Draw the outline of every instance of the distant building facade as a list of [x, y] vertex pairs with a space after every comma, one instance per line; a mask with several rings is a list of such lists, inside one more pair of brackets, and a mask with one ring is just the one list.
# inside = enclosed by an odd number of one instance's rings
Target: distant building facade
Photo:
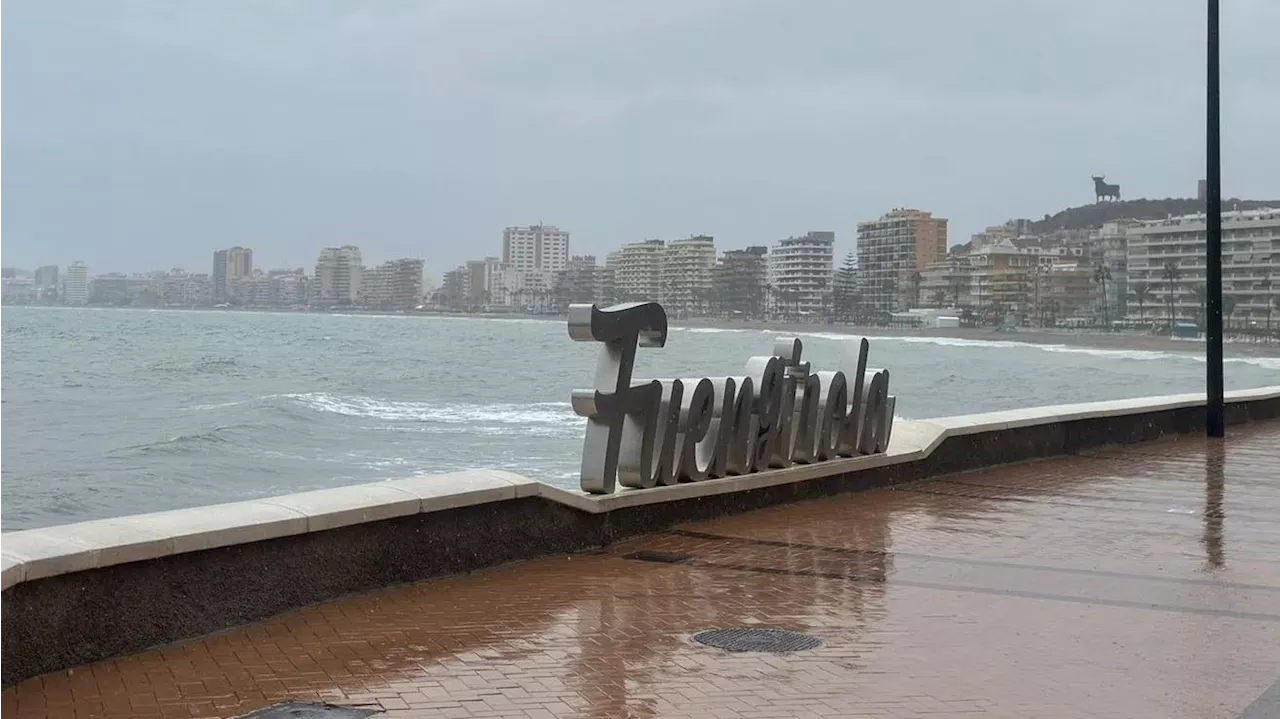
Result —
[[907, 304], [919, 286], [912, 276], [923, 273], [933, 265], [945, 260], [947, 255], [947, 219], [933, 217], [930, 212], [913, 209], [895, 209], [876, 220], [858, 223], [857, 256], [861, 302], [871, 311], [886, 312], [901, 308]]
[[[1127, 228], [1127, 305], [1129, 318], [1146, 322], [1167, 322], [1171, 312], [1175, 321], [1199, 322], [1203, 320], [1206, 274], [1206, 225], [1204, 213], [1140, 222]], [[1222, 212], [1222, 285], [1225, 318], [1234, 325], [1267, 322], [1268, 312], [1279, 314], [1273, 302], [1277, 292], [1273, 284], [1280, 280], [1280, 208]], [[1138, 285], [1150, 292], [1140, 306], [1134, 290]]]
[[665, 242], [655, 239], [625, 245], [609, 254], [606, 260], [606, 267], [612, 271], [616, 292], [620, 301], [657, 301], [661, 298], [663, 290], [663, 261], [665, 254]]
[[63, 295], [64, 304], [75, 306], [82, 306], [88, 304], [89, 294], [88, 270], [85, 263], [77, 261], [68, 266], [65, 275]]
[[704, 314], [710, 303], [712, 275], [717, 256], [714, 238], [708, 235], [699, 235], [666, 243], [660, 262], [661, 290], [657, 299], [677, 315]]
[[556, 298], [561, 310], [571, 304], [608, 304], [605, 294], [606, 281], [606, 270], [598, 264], [595, 255], [584, 255], [571, 257], [566, 269], [556, 276]]
[[827, 313], [831, 307], [834, 288], [834, 253], [835, 233], [828, 231], [811, 231], [802, 236], [779, 240], [768, 253], [768, 280], [775, 309], [785, 315], [818, 315]]
[[466, 302], [470, 292], [470, 273], [467, 265], [462, 265], [443, 274], [440, 288], [434, 293], [433, 298], [435, 304], [440, 307], [453, 310], [466, 310]]
[[742, 249], [724, 251], [721, 261], [712, 272], [712, 296], [719, 314], [731, 316], [756, 317], [762, 316], [766, 309], [768, 270], [768, 248], [764, 246], [752, 246]]
[[161, 303], [161, 298], [152, 278], [144, 275], [128, 275], [121, 273], [110, 273], [92, 278], [89, 282], [89, 304], [112, 306], [153, 306]]
[[237, 246], [231, 248], [214, 251], [212, 278], [213, 286], [212, 290], [214, 303], [219, 304], [228, 302], [231, 298], [229, 287], [230, 283], [235, 280], [252, 276], [253, 268], [253, 253], [252, 249]]
[[553, 277], [557, 273], [567, 268], [569, 260], [569, 233], [554, 226], [538, 224], [530, 226], [505, 228], [503, 234], [503, 249], [501, 261], [519, 273], [540, 273], [547, 277]]
[[34, 276], [34, 280], [36, 287], [42, 289], [53, 288], [57, 289], [59, 277], [59, 268], [55, 265], [40, 266], [35, 272]]
[[173, 269], [160, 280], [161, 289], [160, 291], [162, 304], [177, 307], [200, 307], [212, 304], [212, 277], [208, 274], [198, 273], [189, 273], [181, 269]]
[[5, 304], [11, 304], [28, 305], [38, 302], [40, 294], [33, 277], [18, 276], [15, 272], [0, 279], [0, 300]]
[[1128, 230], [1139, 223], [1134, 220], [1116, 220], [1105, 223], [1091, 233], [1090, 241], [1091, 253], [1090, 262], [1096, 267], [1106, 268], [1107, 280], [1097, 285], [1098, 305], [1107, 307], [1106, 316], [1113, 320], [1124, 317], [1127, 313], [1128, 277]]
[[406, 310], [415, 308], [421, 301], [423, 260], [406, 258], [389, 261], [372, 268], [367, 272], [363, 287], [365, 306], [381, 309]]
[[267, 274], [269, 290], [269, 301], [272, 307], [285, 308], [303, 307], [308, 304], [310, 296], [310, 279], [303, 268], [270, 270]]
[[357, 305], [361, 294], [361, 284], [363, 277], [363, 268], [360, 248], [351, 244], [338, 247], [322, 248], [316, 263], [313, 286], [315, 305], [326, 307]]

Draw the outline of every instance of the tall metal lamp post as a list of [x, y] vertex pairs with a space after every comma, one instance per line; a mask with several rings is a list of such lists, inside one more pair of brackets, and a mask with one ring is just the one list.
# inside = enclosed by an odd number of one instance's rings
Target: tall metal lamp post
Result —
[[1223, 327], [1222, 306], [1221, 212], [1219, 46], [1219, 0], [1207, 0], [1207, 98], [1206, 135], [1206, 347], [1207, 386], [1206, 431], [1208, 437], [1224, 437]]

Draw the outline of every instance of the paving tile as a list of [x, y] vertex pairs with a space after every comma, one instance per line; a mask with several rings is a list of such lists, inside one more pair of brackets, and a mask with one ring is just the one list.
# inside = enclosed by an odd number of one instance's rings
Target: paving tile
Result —
[[[281, 701], [320, 701], [377, 709], [386, 717], [713, 717], [727, 719], [791, 717], [1172, 717], [1233, 719], [1267, 704], [1280, 670], [1280, 422], [1233, 428], [1225, 443], [1188, 437], [960, 474], [886, 490], [789, 505], [692, 524], [581, 555], [551, 558], [347, 598], [186, 643], [28, 680], [3, 692], [3, 716], [232, 717]], [[802, 632], [823, 640], [819, 648], [791, 654], [732, 653], [700, 645], [691, 638], [702, 629], [762, 626]]]

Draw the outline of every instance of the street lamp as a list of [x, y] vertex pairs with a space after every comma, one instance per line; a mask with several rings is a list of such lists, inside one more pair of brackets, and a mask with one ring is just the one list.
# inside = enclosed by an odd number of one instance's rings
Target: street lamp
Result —
[[1222, 308], [1220, 131], [1219, 0], [1207, 0], [1206, 180], [1206, 374], [1207, 397], [1206, 412], [1206, 434], [1210, 437], [1224, 437], [1224, 402]]

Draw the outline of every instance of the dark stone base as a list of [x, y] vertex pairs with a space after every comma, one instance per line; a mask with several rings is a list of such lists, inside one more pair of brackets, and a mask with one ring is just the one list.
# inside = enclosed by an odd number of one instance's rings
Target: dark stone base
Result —
[[[629, 508], [594, 516], [539, 497], [518, 499], [413, 516], [79, 572], [19, 584], [3, 592], [3, 683], [5, 687], [33, 676], [210, 633], [344, 595], [551, 554], [579, 551], [684, 523], [796, 501], [875, 488], [1006, 463], [1070, 454], [1096, 447], [1153, 440], [1162, 436], [1203, 431], [1205, 409], [1193, 408], [1040, 425], [949, 438], [924, 460], [765, 488]], [[1280, 417], [1280, 398], [1229, 405], [1227, 424]]]

